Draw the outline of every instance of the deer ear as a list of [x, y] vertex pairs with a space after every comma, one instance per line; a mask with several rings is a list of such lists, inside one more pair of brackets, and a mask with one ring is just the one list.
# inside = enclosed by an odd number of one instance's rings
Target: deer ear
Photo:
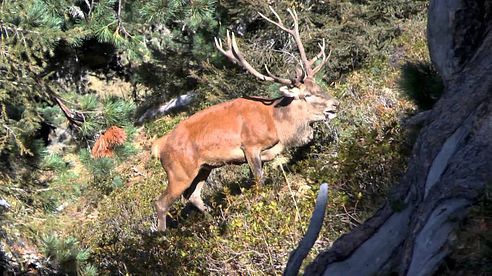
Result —
[[284, 97], [288, 97], [292, 98], [299, 99], [300, 93], [301, 95], [301, 91], [299, 88], [295, 87], [290, 89], [286, 86], [283, 86], [279, 88], [280, 91]]

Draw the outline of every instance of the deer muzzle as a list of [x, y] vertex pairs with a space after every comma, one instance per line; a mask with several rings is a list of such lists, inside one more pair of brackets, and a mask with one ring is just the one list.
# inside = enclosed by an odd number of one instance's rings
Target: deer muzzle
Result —
[[326, 108], [323, 113], [324, 113], [326, 120], [330, 120], [336, 117], [339, 104], [339, 102], [335, 100], [334, 100], [330, 107]]

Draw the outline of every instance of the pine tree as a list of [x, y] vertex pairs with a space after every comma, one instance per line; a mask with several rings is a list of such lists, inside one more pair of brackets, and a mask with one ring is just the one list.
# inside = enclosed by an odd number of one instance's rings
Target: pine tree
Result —
[[[34, 154], [29, 144], [43, 123], [49, 122], [54, 117], [63, 115], [84, 134], [93, 135], [105, 128], [119, 118], [121, 105], [108, 103], [103, 106], [108, 124], [97, 124], [88, 116], [70, 112], [74, 106], [70, 106], [62, 99], [66, 97], [66, 91], [52, 81], [54, 69], [49, 60], [55, 56], [57, 47], [77, 48], [94, 38], [100, 43], [110, 43], [123, 59], [130, 60], [137, 65], [152, 59], [151, 50], [166, 51], [182, 53], [191, 60], [193, 55], [204, 55], [202, 49], [204, 42], [203, 38], [209, 31], [217, 26], [215, 16], [215, 0], [205, 0], [189, 2], [179, 0], [169, 1], [128, 1], [118, 0], [82, 1], [46, 0], [32, 0], [28, 1], [5, 1], [0, 7], [0, 120], [2, 124], [0, 128], [0, 154], [29, 155]], [[56, 104], [59, 108], [58, 112], [50, 108]], [[79, 110], [84, 111], [79, 105], [74, 107]], [[98, 105], [92, 102], [92, 108]]]

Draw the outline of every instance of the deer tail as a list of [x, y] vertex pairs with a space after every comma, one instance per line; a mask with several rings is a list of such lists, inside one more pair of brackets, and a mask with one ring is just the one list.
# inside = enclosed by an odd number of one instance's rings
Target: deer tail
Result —
[[153, 142], [151, 149], [152, 155], [156, 158], [160, 158], [160, 153], [162, 146], [166, 143], [167, 139], [167, 135], [164, 136], [160, 138], [159, 138]]

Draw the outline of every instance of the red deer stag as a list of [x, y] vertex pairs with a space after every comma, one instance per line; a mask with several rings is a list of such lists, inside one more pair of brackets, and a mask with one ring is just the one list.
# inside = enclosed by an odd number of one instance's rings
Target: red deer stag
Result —
[[[183, 194], [202, 212], [206, 212], [208, 208], [201, 199], [201, 190], [205, 181], [213, 168], [229, 164], [248, 163], [257, 184], [263, 183], [262, 161], [270, 161], [287, 147], [294, 147], [306, 144], [313, 138], [313, 130], [310, 123], [330, 119], [335, 116], [338, 102], [324, 91], [315, 82], [314, 77], [326, 63], [329, 57], [325, 53], [325, 44], [323, 39], [320, 53], [312, 59], [307, 58], [299, 33], [297, 14], [293, 10], [288, 11], [293, 20], [293, 29], [287, 28], [274, 10], [270, 8], [278, 21], [274, 21], [261, 14], [263, 18], [291, 35], [294, 39], [300, 55], [300, 63], [296, 70], [296, 77], [292, 79], [281, 78], [273, 75], [266, 67], [267, 76], [256, 70], [247, 62], [239, 49], [234, 35], [227, 34], [228, 50], [223, 49], [221, 41], [216, 38], [215, 43], [218, 50], [233, 62], [239, 64], [250, 73], [264, 81], [271, 81], [286, 85], [280, 88], [283, 97], [269, 100], [258, 98], [239, 98], [210, 107], [195, 114], [183, 121], [170, 133], [156, 140], [152, 147], [152, 154], [159, 158], [168, 176], [168, 187], [156, 202], [158, 223], [157, 230], [162, 231], [166, 229], [165, 217], [172, 203]], [[316, 61], [321, 58], [321, 62], [314, 66]]]

